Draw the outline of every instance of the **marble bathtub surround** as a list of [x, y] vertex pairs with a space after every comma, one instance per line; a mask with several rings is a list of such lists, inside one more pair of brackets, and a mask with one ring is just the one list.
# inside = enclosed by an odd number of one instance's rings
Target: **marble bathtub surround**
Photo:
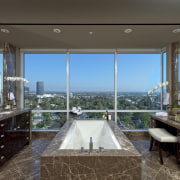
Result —
[[113, 150], [103, 149], [100, 153], [98, 149], [94, 149], [90, 154], [87, 149], [82, 152], [81, 149], [77, 150], [69, 150], [65, 149], [63, 150], [59, 148], [64, 139], [67, 132], [72, 122], [69, 122], [64, 125], [60, 131], [51, 142], [41, 156], [41, 180], [50, 179], [55, 179], [53, 180], [60, 179], [95, 179], [99, 180], [110, 179], [134, 179], [136, 180], [141, 179], [141, 156], [134, 146], [113, 122], [109, 122], [109, 126], [110, 125], [116, 137], [122, 148], [121, 150]]
[[48, 130], [33, 130], [32, 133], [32, 139], [42, 139], [40, 138], [44, 139], [44, 138], [48, 140], [52, 140], [56, 135], [59, 131], [59, 130], [50, 131]]
[[149, 134], [147, 130], [137, 131], [139, 130], [133, 130], [135, 131], [131, 130], [126, 130], [124, 131], [123, 129], [122, 131], [128, 138], [129, 139], [135, 137], [142, 138], [146, 137], [149, 138]]

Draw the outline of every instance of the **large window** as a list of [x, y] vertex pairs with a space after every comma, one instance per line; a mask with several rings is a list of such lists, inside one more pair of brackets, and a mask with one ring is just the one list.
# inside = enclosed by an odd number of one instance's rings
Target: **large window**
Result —
[[150, 116], [154, 113], [152, 112], [119, 112], [121, 113], [117, 113], [117, 123], [121, 130], [122, 129], [148, 129], [150, 126]]
[[43, 112], [43, 110], [66, 110], [67, 108], [66, 86], [67, 82], [67, 74], [66, 70], [67, 64], [67, 54], [24, 54], [25, 74], [25, 78], [31, 82], [29, 84], [25, 84], [24, 91], [24, 105], [26, 108], [30, 108], [36, 111], [32, 115], [33, 129], [58, 129], [63, 125], [66, 120], [66, 113], [60, 112]]
[[3, 55], [4, 54], [0, 53], [0, 104], [2, 104], [2, 100], [3, 86]]
[[33, 129], [58, 129], [63, 126], [66, 120], [66, 113], [52, 112], [47, 112], [41, 113], [43, 112], [34, 112], [36, 113], [32, 113]]
[[161, 90], [160, 88], [153, 93], [148, 95], [148, 91], [152, 89], [156, 86], [161, 82], [161, 55], [159, 54], [118, 54], [117, 57], [117, 109], [132, 110], [154, 110], [161, 109]]
[[25, 63], [25, 78], [31, 82], [29, 84], [25, 84], [24, 91], [24, 99], [25, 107], [27, 108], [31, 108], [35, 110], [54, 110], [67, 109], [66, 106], [66, 90], [67, 74], [66, 70], [67, 56], [66, 54], [26, 54], [24, 55]]
[[114, 109], [114, 54], [70, 54], [70, 108], [79, 106], [84, 110], [99, 110]]
[[[24, 106], [33, 109], [33, 115], [32, 117], [34, 129], [58, 129], [63, 125], [67, 118], [72, 119], [103, 119], [106, 111], [110, 113], [111, 120], [116, 120], [121, 129], [145, 129], [149, 127], [150, 119], [150, 115], [156, 111], [160, 111], [162, 107], [161, 90], [160, 88], [150, 94], [147, 93], [161, 82], [161, 54], [117, 54], [117, 62], [116, 59], [115, 53], [69, 53], [69, 55], [65, 54], [51, 54], [45, 53], [43, 54], [24, 54], [25, 78], [31, 82], [29, 84], [25, 84], [24, 91]], [[81, 108], [83, 113], [78, 115], [70, 111], [75, 108]], [[164, 82], [165, 72], [163, 70], [163, 80]], [[163, 69], [166, 68], [164, 64]]]

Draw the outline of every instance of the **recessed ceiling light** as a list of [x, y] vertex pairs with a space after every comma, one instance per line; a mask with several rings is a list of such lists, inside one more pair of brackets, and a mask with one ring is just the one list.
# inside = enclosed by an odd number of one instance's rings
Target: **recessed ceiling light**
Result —
[[93, 32], [89, 32], [89, 35], [93, 35]]
[[61, 30], [57, 28], [54, 28], [53, 31], [55, 33], [61, 33]]
[[11, 32], [7, 29], [3, 28], [1, 28], [1, 31], [2, 33], [6, 33], [7, 34]]
[[180, 29], [175, 29], [171, 32], [176, 33], [180, 33]]
[[132, 32], [132, 29], [126, 29], [125, 28], [124, 33], [126, 33], [128, 34]]

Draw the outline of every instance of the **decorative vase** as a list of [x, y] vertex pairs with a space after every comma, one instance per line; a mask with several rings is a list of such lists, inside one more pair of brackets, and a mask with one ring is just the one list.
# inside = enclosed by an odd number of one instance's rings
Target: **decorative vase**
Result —
[[167, 108], [168, 115], [175, 116], [179, 110], [179, 108], [169, 108], [168, 110]]

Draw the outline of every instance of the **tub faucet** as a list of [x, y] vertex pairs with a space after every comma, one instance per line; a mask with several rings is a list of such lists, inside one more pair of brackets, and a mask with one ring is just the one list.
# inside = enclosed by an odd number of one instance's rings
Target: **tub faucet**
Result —
[[100, 146], [99, 148], [99, 152], [102, 152], [104, 149], [105, 148]]
[[81, 154], [84, 150], [84, 147], [81, 147]]
[[92, 152], [93, 150], [93, 146], [92, 137], [90, 137], [89, 150], [89, 152]]

